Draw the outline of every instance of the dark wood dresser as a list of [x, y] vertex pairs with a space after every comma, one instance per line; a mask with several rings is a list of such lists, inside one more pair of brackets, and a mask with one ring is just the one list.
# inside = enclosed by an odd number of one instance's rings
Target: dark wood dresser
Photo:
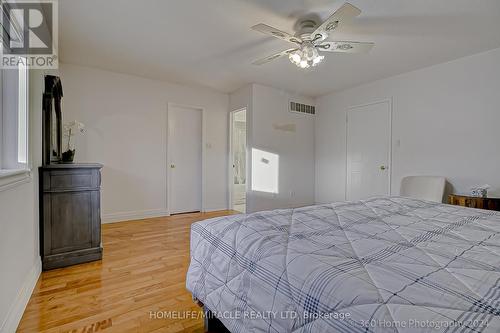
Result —
[[457, 205], [472, 208], [500, 211], [500, 198], [492, 198], [474, 197], [463, 195], [459, 195], [453, 194], [449, 196], [449, 203], [453, 205]]
[[40, 244], [43, 270], [57, 268], [102, 259], [100, 204], [101, 164], [55, 164], [39, 167], [40, 191]]

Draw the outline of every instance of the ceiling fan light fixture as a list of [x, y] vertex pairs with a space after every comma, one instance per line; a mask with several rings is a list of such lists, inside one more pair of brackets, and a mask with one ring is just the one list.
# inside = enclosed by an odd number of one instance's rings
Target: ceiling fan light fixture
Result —
[[318, 55], [317, 57], [313, 59], [313, 66], [315, 66], [322, 62], [325, 57], [324, 56], [320, 56]]
[[318, 56], [318, 52], [314, 46], [311, 42], [304, 42], [302, 49], [303, 57], [307, 59], [308, 61], [311, 60], [312, 60]]
[[319, 53], [315, 46], [311, 44], [311, 45], [306, 44], [302, 48], [289, 53], [289, 60], [299, 68], [306, 69], [317, 65], [323, 61], [324, 56], [319, 55]]
[[305, 69], [310, 67], [310, 66], [308, 62], [309, 61], [303, 60], [301, 60], [299, 64], [299, 67]]
[[296, 64], [296, 65], [300, 63], [302, 57], [301, 56], [299, 53], [301, 51], [297, 50], [289, 54], [289, 58], [292, 63]]

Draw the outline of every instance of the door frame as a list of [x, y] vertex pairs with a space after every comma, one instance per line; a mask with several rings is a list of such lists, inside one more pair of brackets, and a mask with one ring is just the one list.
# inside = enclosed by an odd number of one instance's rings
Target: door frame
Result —
[[[233, 133], [233, 126], [234, 114], [241, 111], [246, 111], [246, 150], [246, 158], [245, 171], [246, 177], [245, 188], [245, 192], [248, 193], [248, 107], [243, 107], [229, 112], [229, 119], [228, 126], [229, 130], [228, 145], [229, 149], [228, 166], [228, 209], [231, 210], [233, 209], [233, 181], [234, 177], [233, 166], [233, 145], [232, 141]], [[247, 209], [247, 194], [246, 197], [245, 202], [245, 206]]]
[[166, 123], [166, 138], [167, 142], [166, 147], [166, 182], [165, 186], [166, 190], [166, 204], [168, 215], [171, 215], [171, 184], [172, 174], [170, 166], [171, 150], [171, 134], [169, 130], [170, 109], [173, 107], [188, 108], [200, 111], [201, 113], [202, 128], [201, 139], [202, 154], [201, 159], [202, 163], [201, 170], [201, 206], [200, 208], [201, 212], [206, 212], [205, 203], [205, 191], [206, 187], [205, 183], [206, 177], [206, 128], [206, 111], [204, 107], [186, 104], [175, 103], [167, 102]]
[[389, 125], [388, 148], [388, 187], [387, 192], [389, 196], [393, 194], [391, 189], [392, 185], [392, 158], [393, 152], [392, 145], [393, 127], [392, 129], [393, 107], [393, 99], [391, 96], [390, 98], [382, 99], [378, 100], [368, 103], [356, 105], [349, 107], [346, 112], [345, 125], [346, 140], [345, 141], [345, 194], [344, 192], [345, 199], [347, 202], [348, 184], [348, 136], [348, 121], [350, 112], [355, 112], [355, 108], [356, 109], [369, 106], [378, 104], [387, 103], [389, 107], [389, 114], [388, 119]]

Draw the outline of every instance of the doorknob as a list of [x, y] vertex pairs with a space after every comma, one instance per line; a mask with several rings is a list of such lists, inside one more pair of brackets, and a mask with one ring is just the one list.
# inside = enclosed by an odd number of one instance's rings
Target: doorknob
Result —
[[172, 164], [171, 163], [170, 168], [174, 169], [172, 168], [175, 168], [175, 166], [176, 165]]
[[387, 167], [383, 165], [381, 165], [380, 167], [380, 171], [381, 169], [382, 171], [387, 169]]

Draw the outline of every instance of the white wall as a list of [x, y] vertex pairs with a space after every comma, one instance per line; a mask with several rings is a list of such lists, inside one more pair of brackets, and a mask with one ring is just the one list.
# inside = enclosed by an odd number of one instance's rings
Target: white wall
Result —
[[447, 177], [452, 186], [451, 191], [458, 192], [467, 192], [471, 186], [487, 183], [492, 185], [491, 194], [500, 196], [500, 156], [497, 145], [500, 141], [499, 125], [500, 121], [500, 49], [491, 51], [382, 80], [317, 98], [318, 114], [316, 118], [316, 182], [315, 199], [318, 203], [344, 200], [345, 190], [345, 158], [346, 136], [345, 127], [346, 111], [349, 107], [389, 98], [393, 98], [393, 137], [392, 194], [399, 195], [399, 186], [401, 178], [407, 175], [441, 175]]
[[[252, 193], [248, 197], [250, 211], [284, 207], [292, 207], [310, 204], [314, 202], [314, 118], [306, 115], [288, 113], [288, 104], [291, 94], [280, 90], [259, 85], [249, 85], [228, 96], [208, 89], [190, 87], [91, 68], [61, 63], [60, 73], [64, 91], [63, 106], [65, 121], [78, 120], [86, 124], [87, 130], [85, 135], [77, 138], [76, 161], [100, 162], [104, 164], [102, 198], [103, 221], [111, 221], [150, 216], [163, 215], [166, 210], [166, 110], [168, 102], [203, 107], [206, 111], [206, 161], [205, 208], [209, 210], [224, 209], [228, 207], [228, 111], [248, 107], [249, 145], [276, 152], [280, 155], [279, 193], [275, 195]], [[297, 129], [293, 133], [275, 129], [272, 125], [295, 124]], [[313, 103], [312, 99], [296, 96], [297, 101]]]
[[[229, 99], [229, 111], [234, 111], [239, 110], [245, 108], [250, 109], [252, 106], [252, 95], [253, 85], [249, 84], [249, 85], [243, 87], [230, 94]], [[248, 121], [248, 114], [247, 119]]]
[[227, 116], [229, 99], [228, 95], [203, 88], [190, 87], [97, 69], [61, 63], [60, 70], [64, 93], [63, 103], [64, 121], [78, 120], [86, 124], [86, 134], [77, 138], [76, 162], [98, 162], [104, 164], [102, 175], [102, 207], [103, 221], [110, 221], [166, 215], [166, 181], [167, 103], [173, 103], [204, 108], [206, 124], [206, 146], [205, 210], [227, 209], [227, 143], [228, 123]]
[[39, 252], [38, 211], [38, 167], [41, 163], [41, 109], [43, 82], [42, 72], [31, 70], [29, 87], [30, 91], [30, 154], [32, 170], [32, 176], [22, 184], [0, 190], [0, 332], [7, 333], [14, 332], [27, 304], [40, 273], [41, 267]]
[[[248, 137], [247, 141], [249, 152], [248, 164], [251, 164], [251, 147], [279, 155], [279, 176], [278, 193], [270, 193], [258, 192], [249, 190], [247, 194], [247, 211], [252, 212], [271, 209], [303, 206], [314, 203], [314, 117], [288, 112], [288, 105], [291, 97], [296, 101], [309, 104], [314, 104], [314, 100], [301, 96], [295, 96], [285, 91], [257, 84], [253, 84], [231, 95], [231, 106], [233, 110], [247, 106]], [[285, 125], [295, 125], [295, 131], [286, 131], [274, 128]], [[249, 170], [247, 178], [252, 185], [251, 170]]]

